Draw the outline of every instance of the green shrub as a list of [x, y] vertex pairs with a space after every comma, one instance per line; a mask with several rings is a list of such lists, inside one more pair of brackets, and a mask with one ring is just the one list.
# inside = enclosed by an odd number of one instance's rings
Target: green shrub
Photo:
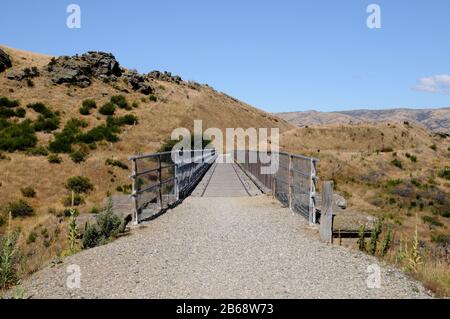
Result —
[[33, 126], [35, 131], [40, 132], [44, 131], [45, 132], [50, 132], [54, 131], [58, 129], [60, 124], [60, 121], [58, 117], [54, 117], [46, 118], [44, 116], [40, 115], [34, 123]]
[[61, 133], [55, 135], [55, 139], [49, 143], [49, 148], [52, 152], [57, 153], [71, 153], [72, 151], [72, 144], [75, 140], [75, 137], [67, 134]]
[[27, 240], [27, 244], [29, 245], [36, 242], [36, 240], [38, 236], [36, 232], [34, 231], [32, 231], [28, 236]]
[[[159, 152], [169, 152], [173, 151], [174, 146], [179, 143], [182, 139], [178, 140], [166, 140], [163, 145], [162, 145], [158, 151]], [[212, 141], [202, 136], [201, 138], [202, 142], [202, 147], [203, 149], [207, 147], [211, 142]], [[191, 149], [195, 149], [195, 136], [193, 133], [191, 136]], [[335, 186], [337, 185], [337, 181], [335, 181]]]
[[130, 109], [130, 107], [126, 99], [123, 95], [115, 95], [117, 96], [112, 96], [110, 101], [112, 102], [110, 103], [117, 105], [119, 108], [124, 109]]
[[449, 180], [450, 180], [450, 168], [448, 167], [444, 168], [446, 169], [441, 170], [438, 174], [439, 177], [442, 178]]
[[97, 106], [95, 101], [91, 99], [87, 99], [83, 101], [82, 104], [83, 107], [86, 107], [90, 109], [95, 109]]
[[132, 107], [134, 108], [138, 108], [139, 106], [139, 101], [135, 101], [132, 103]]
[[110, 116], [115, 114], [116, 108], [115, 104], [109, 102], [109, 103], [104, 104], [99, 110], [99, 112], [100, 114]]
[[431, 238], [432, 242], [439, 244], [443, 244], [445, 245], [450, 244], [450, 235], [442, 234], [432, 234]]
[[82, 239], [83, 248], [86, 249], [93, 248], [99, 245], [102, 240], [101, 235], [96, 225], [93, 225], [89, 224], [86, 228], [84, 233]]
[[103, 125], [101, 125], [94, 128], [93, 128], [87, 132], [79, 135], [78, 137], [78, 141], [87, 144], [92, 144], [100, 141], [105, 140], [109, 142], [116, 142], [120, 139], [119, 138], [115, 133], [119, 132], [118, 131], [116, 127], [112, 127]]
[[11, 231], [8, 226], [8, 230], [5, 235], [0, 236], [0, 289], [6, 289], [18, 283], [19, 278], [17, 270], [19, 259], [17, 252], [17, 243], [19, 235], [19, 231]]
[[105, 161], [105, 165], [110, 165], [108, 166], [117, 167], [126, 170], [130, 169], [129, 168], [127, 165], [118, 160], [108, 159]]
[[437, 151], [437, 145], [435, 144], [431, 145], [430, 147], [433, 151]]
[[33, 216], [35, 212], [34, 208], [29, 205], [28, 203], [21, 199], [15, 202], [11, 202], [7, 205], [6, 210], [7, 212], [11, 212], [13, 218], [20, 217], [26, 217]]
[[152, 95], [149, 96], [150, 103], [151, 102], [156, 102], [157, 101], [157, 97], [156, 96], [152, 94]]
[[77, 194], [86, 193], [88, 193], [94, 189], [93, 185], [87, 177], [80, 176], [76, 176], [68, 179], [65, 185], [65, 186], [68, 190], [73, 191]]
[[49, 154], [47, 149], [44, 147], [35, 147], [27, 150], [27, 154], [33, 156], [47, 156]]
[[34, 188], [30, 186], [23, 188], [21, 190], [22, 195], [27, 198], [35, 198], [36, 196], [36, 192]]
[[100, 210], [96, 207], [92, 207], [91, 211], [90, 213], [94, 215], [96, 215], [100, 213]]
[[0, 122], [0, 150], [12, 152], [20, 150], [21, 151], [34, 147], [37, 143], [37, 138], [34, 130], [31, 125], [31, 121], [26, 120], [18, 124], [6, 122]]
[[63, 159], [59, 156], [56, 154], [52, 154], [48, 156], [48, 162], [52, 164], [59, 164], [63, 162]]
[[87, 153], [82, 150], [76, 150], [70, 154], [70, 157], [74, 163], [78, 164], [85, 161], [88, 155], [88, 153]]
[[398, 159], [394, 159], [391, 163], [395, 166], [400, 169], [403, 169], [403, 165], [401, 161]]
[[58, 116], [44, 104], [39, 102], [40, 103], [35, 103], [29, 104], [28, 103], [27, 108], [33, 109], [36, 112], [40, 114], [45, 118], [52, 118]]
[[10, 100], [6, 97], [2, 97], [4, 96], [0, 97], [0, 107], [13, 108], [14, 108], [20, 105], [20, 102], [17, 100]]
[[16, 116], [16, 117], [23, 118], [26, 116], [26, 110], [23, 108], [17, 108], [15, 112]]
[[392, 153], [394, 151], [392, 147], [383, 147], [381, 150], [382, 153]]
[[109, 239], [118, 235], [122, 230], [122, 221], [118, 216], [114, 214], [113, 210], [113, 206], [111, 197], [109, 197], [108, 204], [105, 210], [96, 216], [97, 226], [98, 224], [100, 234], [105, 238]]
[[423, 216], [422, 218], [423, 222], [432, 226], [441, 227], [442, 227], [445, 225], [436, 218], [431, 216]]
[[93, 100], [87, 99], [89, 100], [84, 100], [82, 103], [82, 105], [79, 110], [79, 112], [83, 115], [89, 115], [91, 110], [96, 108], [96, 102]]

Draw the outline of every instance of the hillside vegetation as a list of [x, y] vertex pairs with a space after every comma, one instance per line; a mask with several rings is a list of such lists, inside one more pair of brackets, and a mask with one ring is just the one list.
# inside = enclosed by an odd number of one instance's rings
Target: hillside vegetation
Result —
[[282, 132], [293, 128], [288, 123], [215, 90], [211, 87], [182, 79], [167, 72], [153, 72], [143, 75], [121, 67], [111, 54], [93, 52], [73, 57], [53, 57], [1, 47], [11, 58], [13, 66], [0, 74], [0, 137], [0, 233], [6, 229], [7, 212], [13, 210], [13, 227], [21, 229], [19, 241], [24, 257], [21, 263], [20, 273], [35, 271], [47, 260], [61, 253], [67, 245], [65, 229], [71, 198], [71, 189], [66, 185], [69, 179], [76, 176], [87, 177], [93, 188], [85, 192], [78, 192], [74, 203], [79, 214], [97, 213], [108, 192], [130, 194], [130, 178], [128, 156], [138, 153], [155, 152], [168, 140], [173, 129], [180, 127], [192, 129], [194, 120], [203, 120], [204, 128], [213, 127], [220, 128], [279, 127]]
[[[346, 198], [352, 211], [369, 213], [382, 219], [386, 229], [391, 229], [393, 236], [393, 248], [386, 257], [392, 263], [408, 268], [409, 259], [405, 255], [405, 246], [410, 250], [417, 226], [418, 251], [421, 257], [421, 266], [413, 274], [423, 281], [432, 289], [443, 295], [450, 295], [450, 198], [450, 138], [434, 135], [421, 126], [406, 122], [350, 125], [313, 126], [306, 128], [301, 128], [284, 133], [281, 138], [283, 148], [292, 152], [311, 155], [320, 159], [318, 167], [321, 180], [334, 180], [336, 191]], [[357, 247], [356, 241], [351, 241], [349, 245]]]

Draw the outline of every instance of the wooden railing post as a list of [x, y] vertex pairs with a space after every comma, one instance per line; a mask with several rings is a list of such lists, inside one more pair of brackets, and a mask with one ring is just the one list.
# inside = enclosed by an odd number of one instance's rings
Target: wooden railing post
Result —
[[159, 196], [160, 206], [161, 210], [163, 209], [162, 192], [162, 169], [161, 156], [162, 155], [158, 156], [158, 180], [159, 188], [158, 186]]
[[293, 209], [293, 164], [292, 157], [289, 153], [289, 167], [288, 178], [289, 196], [289, 207], [292, 211]]
[[139, 225], [140, 221], [140, 213], [138, 197], [139, 185], [138, 181], [139, 179], [137, 175], [138, 172], [137, 161], [138, 160], [134, 159], [132, 161], [132, 174], [133, 178], [132, 189], [132, 194], [134, 210], [134, 223]]
[[333, 243], [333, 220], [334, 216], [333, 209], [333, 182], [328, 181], [323, 183], [322, 198], [322, 207], [320, 221], [320, 231], [319, 229], [321, 240], [327, 243]]

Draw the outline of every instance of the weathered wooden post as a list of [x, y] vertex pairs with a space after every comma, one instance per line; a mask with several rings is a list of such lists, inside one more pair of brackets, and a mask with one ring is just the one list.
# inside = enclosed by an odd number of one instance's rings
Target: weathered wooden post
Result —
[[157, 156], [158, 160], [158, 185], [159, 185], [158, 189], [159, 195], [160, 208], [162, 211], [163, 207], [162, 192], [162, 170], [161, 155], [159, 155]]
[[293, 209], [293, 164], [292, 155], [290, 154], [288, 155], [289, 159], [289, 167], [288, 178], [289, 196], [289, 207], [292, 211]]
[[333, 182], [328, 181], [323, 183], [322, 198], [322, 207], [320, 221], [320, 234], [321, 240], [327, 243], [333, 243], [333, 221], [334, 217], [333, 210]]
[[132, 176], [133, 180], [132, 187], [132, 196], [134, 207], [134, 224], [137, 224], [136, 225], [140, 223], [140, 212], [138, 198], [139, 194], [138, 193], [139, 189], [139, 185], [138, 181], [139, 179], [137, 175], [138, 173], [137, 161], [136, 159], [132, 159]]

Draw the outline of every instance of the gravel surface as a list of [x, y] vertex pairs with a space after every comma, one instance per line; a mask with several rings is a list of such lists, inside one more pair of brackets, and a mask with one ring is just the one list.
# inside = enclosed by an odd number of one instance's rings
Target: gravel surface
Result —
[[[340, 247], [326, 245], [319, 242], [316, 229], [310, 227], [302, 217], [294, 214], [266, 195], [256, 197], [234, 198], [210, 198], [190, 197], [179, 206], [157, 219], [132, 230], [131, 234], [108, 245], [85, 251], [65, 259], [63, 263], [52, 268], [45, 268], [22, 282], [28, 296], [34, 298], [418, 298], [429, 297], [423, 287], [397, 270], [381, 266], [381, 289], [367, 289], [367, 267], [378, 262], [375, 258]], [[81, 285], [79, 289], [67, 289], [67, 266], [77, 264], [81, 270]]]

